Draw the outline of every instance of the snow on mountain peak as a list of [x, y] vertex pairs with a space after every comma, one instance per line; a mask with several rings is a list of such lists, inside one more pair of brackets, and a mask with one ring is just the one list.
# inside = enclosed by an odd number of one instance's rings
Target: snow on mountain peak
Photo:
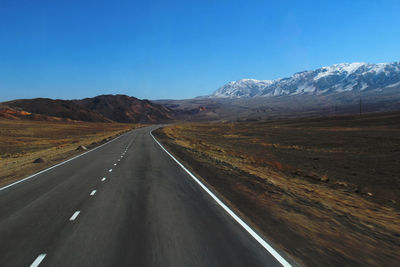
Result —
[[387, 87], [400, 82], [400, 62], [371, 64], [355, 62], [357, 63], [342, 63], [320, 68], [312, 71], [307, 71], [299, 72], [288, 78], [273, 80], [266, 80], [244, 79], [227, 83], [208, 97], [237, 98], [243, 97], [292, 95], [305, 94], [320, 94], [337, 93], [347, 91], [360, 91], [377, 89]]
[[250, 97], [254, 96], [259, 93], [260, 89], [272, 83], [272, 81], [266, 80], [244, 79], [243, 79], [236, 81], [232, 81], [228, 83], [216, 91], [215, 94], [216, 97]]
[[314, 80], [317, 80], [323, 77], [331, 75], [337, 73], [343, 73], [343, 72], [347, 73], [347, 77], [359, 69], [361, 67], [367, 65], [367, 63], [341, 63], [339, 64], [335, 64], [327, 67], [323, 67], [319, 70], [323, 70], [315, 77], [314, 76]]

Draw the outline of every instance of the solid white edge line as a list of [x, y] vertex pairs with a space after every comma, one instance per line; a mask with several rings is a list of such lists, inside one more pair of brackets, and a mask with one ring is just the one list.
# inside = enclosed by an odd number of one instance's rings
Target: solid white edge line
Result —
[[34, 261], [30, 266], [31, 267], [35, 267], [39, 266], [39, 265], [43, 260], [46, 256], [46, 254], [40, 254]]
[[190, 176], [193, 180], [199, 184], [201, 188], [205, 190], [224, 210], [237, 222], [262, 246], [280, 263], [285, 267], [291, 267], [292, 265], [287, 262], [277, 251], [273, 248], [261, 237], [249, 226], [238, 216], [228, 207], [213, 193], [194, 175], [181, 163], [161, 145], [161, 144], [153, 135], [151, 130], [150, 134], [156, 143]]
[[88, 151], [78, 155], [72, 158], [59, 163], [46, 169], [41, 171], [22, 179], [17, 181], [13, 183], [0, 188], [0, 192], [1, 191], [10, 187], [17, 184], [32, 178], [47, 171], [64, 164], [75, 159], [84, 155], [95, 150], [108, 144], [129, 133], [130, 131], [126, 133], [117, 137], [112, 140]]
[[80, 211], [76, 211], [71, 217], [71, 218], [68, 220], [73, 221], [77, 218], [80, 213]]
[[93, 190], [90, 194], [90, 196], [93, 196], [96, 192], [96, 190]]

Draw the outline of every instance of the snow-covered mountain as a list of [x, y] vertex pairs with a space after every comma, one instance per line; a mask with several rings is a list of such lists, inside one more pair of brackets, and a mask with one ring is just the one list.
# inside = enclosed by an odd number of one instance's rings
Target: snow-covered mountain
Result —
[[377, 64], [359, 63], [347, 63], [337, 64], [312, 71], [299, 72], [288, 78], [273, 80], [266, 80], [244, 79], [230, 82], [223, 86], [207, 97], [214, 98], [234, 98], [264, 96], [262, 97], [274, 96], [312, 94], [320, 95], [340, 93], [350, 91], [367, 92], [365, 91], [383, 90], [386, 88], [400, 86], [400, 62], [382, 63]]

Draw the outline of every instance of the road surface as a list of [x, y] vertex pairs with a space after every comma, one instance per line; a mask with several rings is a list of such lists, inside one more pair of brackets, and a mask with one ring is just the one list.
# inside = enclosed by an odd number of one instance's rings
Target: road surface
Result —
[[0, 190], [0, 266], [119, 266], [281, 266], [277, 259], [268, 251], [236, 221], [157, 144], [150, 134], [154, 126], [134, 130], [92, 151], [9, 187]]

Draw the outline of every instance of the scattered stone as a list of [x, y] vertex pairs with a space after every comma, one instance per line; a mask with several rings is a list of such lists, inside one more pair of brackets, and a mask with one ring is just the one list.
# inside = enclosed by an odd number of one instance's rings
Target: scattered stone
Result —
[[336, 184], [343, 187], [348, 187], [349, 186], [348, 183], [340, 181], [337, 181]]
[[370, 192], [367, 192], [368, 197], [369, 196], [373, 196], [374, 195]]
[[85, 146], [82, 145], [78, 146], [79, 147], [75, 150], [87, 150], [87, 148]]
[[42, 163], [46, 161], [42, 158], [38, 158], [34, 160], [33, 163]]
[[329, 180], [329, 178], [325, 175], [323, 176], [319, 179], [323, 182], [328, 182]]

